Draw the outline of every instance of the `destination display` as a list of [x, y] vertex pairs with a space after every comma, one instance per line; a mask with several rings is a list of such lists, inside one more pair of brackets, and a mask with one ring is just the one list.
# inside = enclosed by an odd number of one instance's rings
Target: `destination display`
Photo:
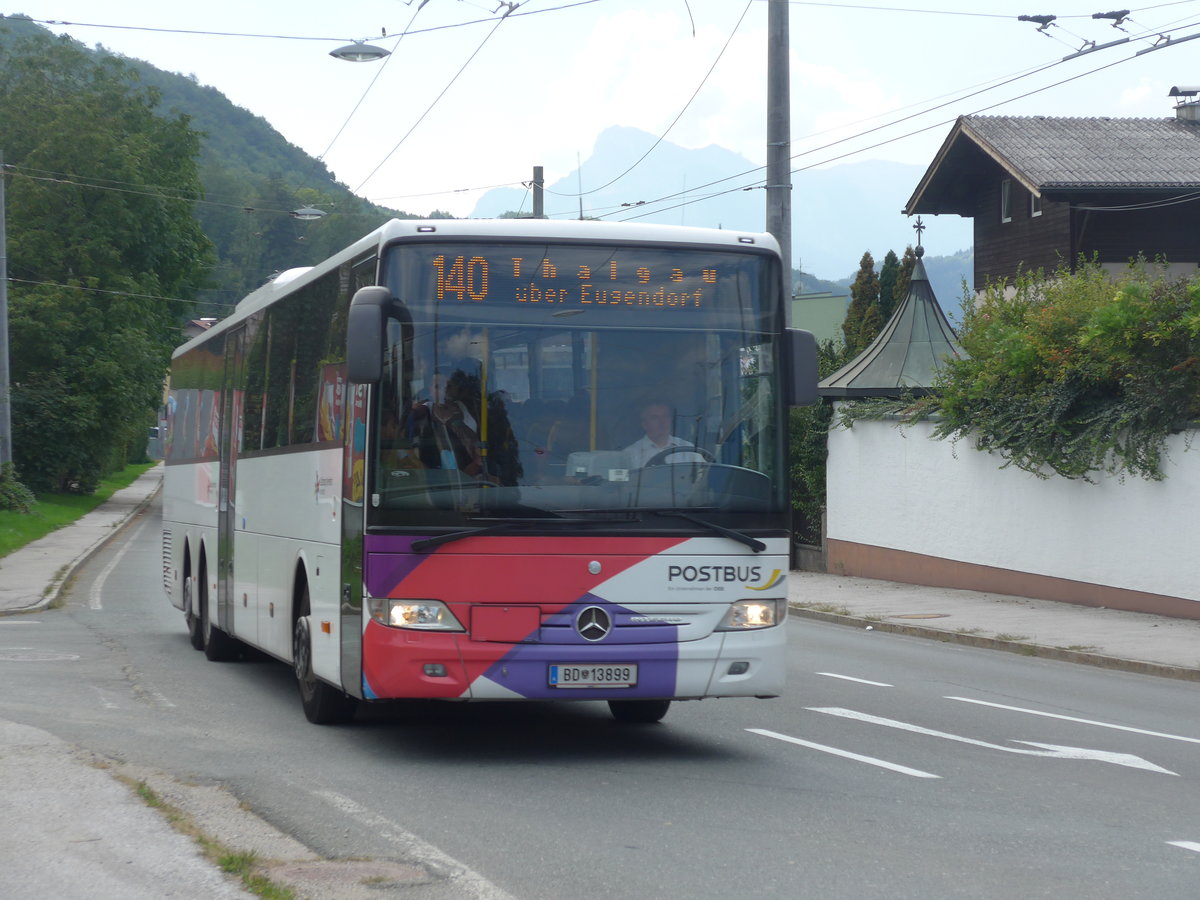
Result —
[[[701, 308], [705, 298], [705, 286], [718, 284], [718, 269], [700, 267], [698, 272], [690, 276], [682, 268], [672, 267], [656, 274], [651, 267], [630, 262], [625, 264], [626, 273], [616, 260], [610, 260], [599, 272], [587, 264], [576, 264], [565, 271], [549, 256], [531, 258], [516, 256], [498, 261], [499, 265], [511, 269], [508, 279], [497, 279], [497, 287], [512, 291], [511, 298], [498, 295], [496, 299], [510, 299], [520, 303], [620, 305], [650, 308]], [[491, 277], [492, 261], [489, 257], [439, 254], [431, 259], [436, 281], [435, 299], [440, 302], [448, 300], [486, 302], [491, 299]]]
[[419, 321], [423, 309], [442, 321], [466, 318], [477, 321], [526, 322], [542, 314], [562, 317], [591, 312], [604, 315], [600, 321], [589, 315], [588, 326], [637, 323], [670, 326], [664, 319], [680, 318], [679, 327], [719, 326], [722, 318], [742, 329], [758, 317], [765, 293], [765, 256], [721, 250], [630, 248], [588, 245], [458, 245], [402, 246], [394, 249], [388, 269], [393, 290]]

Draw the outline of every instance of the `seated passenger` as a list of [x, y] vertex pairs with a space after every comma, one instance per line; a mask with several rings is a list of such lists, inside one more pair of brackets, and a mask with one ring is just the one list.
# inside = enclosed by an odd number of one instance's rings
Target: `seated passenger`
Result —
[[413, 432], [422, 462], [427, 468], [458, 469], [470, 476], [481, 476], [484, 472], [477, 421], [463, 401], [462, 382], [466, 376], [457, 370], [447, 381], [440, 372], [433, 379], [433, 395], [429, 400], [415, 404], [410, 414], [409, 427]]

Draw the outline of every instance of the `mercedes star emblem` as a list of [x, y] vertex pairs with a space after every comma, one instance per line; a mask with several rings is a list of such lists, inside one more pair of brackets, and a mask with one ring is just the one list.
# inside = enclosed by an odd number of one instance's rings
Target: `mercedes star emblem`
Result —
[[581, 611], [576, 619], [576, 628], [581, 637], [590, 642], [600, 641], [608, 635], [612, 627], [612, 621], [610, 616], [602, 607], [590, 606]]

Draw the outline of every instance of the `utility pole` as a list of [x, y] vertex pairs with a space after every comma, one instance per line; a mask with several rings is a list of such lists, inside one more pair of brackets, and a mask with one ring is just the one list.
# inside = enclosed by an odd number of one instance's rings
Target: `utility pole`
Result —
[[10, 402], [10, 374], [8, 328], [6, 212], [5, 175], [2, 150], [0, 153], [0, 464], [13, 462]]
[[535, 166], [533, 170], [533, 218], [538, 219], [545, 218], [544, 213], [544, 170], [542, 166]]
[[768, 68], [767, 108], [766, 230], [776, 238], [780, 245], [785, 288], [789, 300], [792, 293], [792, 228], [790, 156], [790, 109], [789, 0], [769, 0], [767, 64]]

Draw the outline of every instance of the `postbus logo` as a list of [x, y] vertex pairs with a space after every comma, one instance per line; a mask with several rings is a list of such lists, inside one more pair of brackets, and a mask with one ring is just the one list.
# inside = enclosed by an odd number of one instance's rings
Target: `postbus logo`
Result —
[[669, 565], [668, 570], [668, 579], [670, 583], [693, 585], [739, 585], [746, 590], [765, 591], [776, 587], [781, 584], [785, 576], [783, 569], [771, 569], [768, 575], [762, 566], [750, 565]]

